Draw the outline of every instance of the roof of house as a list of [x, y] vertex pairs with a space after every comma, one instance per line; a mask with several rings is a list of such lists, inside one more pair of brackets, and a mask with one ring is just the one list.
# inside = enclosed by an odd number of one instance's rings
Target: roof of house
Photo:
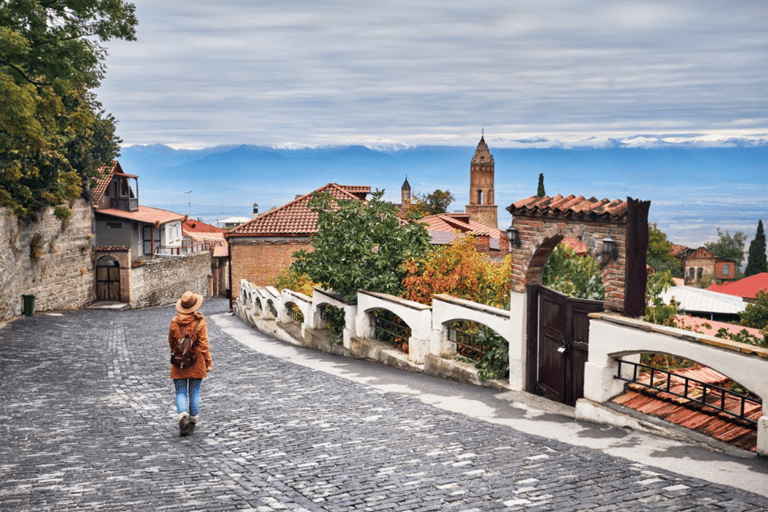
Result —
[[426, 224], [427, 231], [432, 232], [454, 233], [456, 232], [465, 233], [469, 233], [477, 235], [487, 235], [492, 238], [497, 238], [507, 235], [499, 229], [471, 220], [470, 214], [464, 213], [441, 213], [427, 216], [417, 220], [416, 222]]
[[153, 224], [157, 223], [162, 224], [173, 221], [182, 220], [186, 217], [170, 211], [139, 205], [137, 211], [131, 211], [109, 208], [101, 208], [96, 210], [97, 214], [120, 218], [149, 224]]
[[198, 220], [188, 219], [183, 222], [182, 227], [182, 231], [183, 235], [188, 237], [197, 242], [202, 242], [213, 247], [213, 257], [226, 257], [228, 254], [228, 244], [225, 239], [226, 229], [216, 227]]
[[336, 199], [345, 200], [359, 200], [371, 191], [369, 186], [348, 186], [331, 183], [321, 187], [314, 191], [301, 196], [278, 208], [269, 211], [234, 228], [226, 236], [308, 236], [317, 233], [317, 214], [311, 211], [308, 204], [313, 193], [328, 192]]
[[708, 290], [748, 299], [754, 299], [760, 290], [768, 290], [768, 273], [763, 272], [734, 282], [721, 285], [714, 284], [707, 288]]
[[516, 202], [506, 208], [511, 214], [518, 215], [556, 217], [562, 217], [580, 219], [608, 218], [613, 219], [618, 219], [626, 217], [628, 209], [628, 201], [619, 199], [611, 200], [605, 199], [599, 200], [593, 197], [588, 199], [581, 196], [567, 196], [557, 195], [552, 197], [546, 196], [541, 197], [533, 196]]
[[746, 303], [740, 298], [695, 287], [685, 286], [675, 286], [668, 289], [660, 296], [667, 304], [672, 298], [679, 303], [681, 308], [687, 311], [691, 311], [721, 314], [737, 314], [744, 310]]
[[92, 192], [92, 204], [97, 205], [101, 200], [114, 175], [120, 175], [129, 178], [139, 178], [137, 176], [124, 173], [118, 161], [114, 159], [112, 162], [100, 168], [97, 172], [100, 176], [97, 180], [96, 185]]

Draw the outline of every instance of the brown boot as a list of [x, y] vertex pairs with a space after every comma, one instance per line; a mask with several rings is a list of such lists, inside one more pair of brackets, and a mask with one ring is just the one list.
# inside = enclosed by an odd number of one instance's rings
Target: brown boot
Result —
[[184, 436], [188, 435], [189, 423], [189, 414], [186, 412], [182, 412], [177, 417], [179, 425], [179, 436]]
[[197, 416], [190, 416], [189, 418], [189, 422], [187, 428], [187, 434], [191, 436], [194, 432], [195, 427], [197, 422]]

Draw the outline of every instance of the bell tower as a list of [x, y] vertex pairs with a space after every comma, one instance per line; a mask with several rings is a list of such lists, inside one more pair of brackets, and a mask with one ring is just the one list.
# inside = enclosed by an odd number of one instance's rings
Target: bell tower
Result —
[[471, 219], [482, 224], [498, 228], [497, 211], [497, 206], [494, 202], [494, 179], [495, 167], [494, 160], [482, 135], [470, 165], [470, 182], [469, 203], [466, 207], [466, 213], [471, 214]]

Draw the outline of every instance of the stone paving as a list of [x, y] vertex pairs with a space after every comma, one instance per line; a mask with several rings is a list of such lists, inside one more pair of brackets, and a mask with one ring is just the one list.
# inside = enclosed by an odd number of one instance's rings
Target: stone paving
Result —
[[[203, 385], [200, 422], [194, 436], [179, 439], [168, 369], [167, 326], [175, 311], [172, 307], [134, 311], [79, 311], [57, 316], [39, 315], [13, 321], [0, 330], [0, 510], [174, 510], [413, 511], [576, 510], [631, 511], [647, 510], [704, 511], [768, 510], [766, 497], [618, 459], [593, 450], [573, 446], [437, 409], [410, 397], [391, 394], [250, 350], [209, 323], [214, 368]], [[207, 300], [202, 309], [208, 315], [225, 311], [226, 300]]]

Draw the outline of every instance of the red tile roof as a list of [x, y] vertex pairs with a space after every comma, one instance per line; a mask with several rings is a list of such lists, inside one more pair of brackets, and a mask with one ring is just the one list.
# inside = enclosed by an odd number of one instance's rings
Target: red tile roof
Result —
[[628, 201], [616, 199], [611, 201], [607, 199], [599, 200], [593, 197], [588, 199], [581, 196], [567, 196], [557, 195], [552, 197], [546, 196], [542, 197], [534, 196], [516, 202], [506, 208], [513, 215], [520, 214], [532, 216], [562, 217], [582, 219], [603, 217], [616, 219], [626, 217], [628, 208]]
[[162, 224], [173, 221], [183, 220], [186, 216], [165, 210], [143, 206], [138, 206], [138, 210], [134, 212], [117, 209], [107, 208], [103, 208], [96, 210], [97, 214], [121, 218], [151, 224], [157, 223]]
[[569, 247], [574, 251], [576, 255], [581, 256], [587, 256], [588, 252], [587, 246], [581, 241], [575, 238], [566, 237], [559, 242]]
[[348, 186], [331, 183], [298, 198], [276, 209], [267, 212], [255, 218], [236, 227], [227, 233], [227, 237], [250, 236], [308, 236], [317, 233], [317, 214], [310, 210], [308, 204], [313, 192], [329, 192], [334, 199], [349, 200], [359, 200], [371, 190], [369, 186]]
[[203, 222], [198, 220], [188, 219], [183, 222], [183, 230], [192, 233], [220, 233], [222, 234], [227, 232], [226, 229], [217, 227]]
[[754, 299], [758, 291], [763, 290], [768, 290], [768, 273], [759, 273], [735, 282], [719, 285], [714, 284], [706, 289], [709, 290], [740, 297], [747, 299]]
[[[696, 431], [727, 443], [750, 450], [756, 450], [756, 429], [745, 422], [683, 398], [658, 390], [635, 384], [629, 384], [628, 390], [611, 401], [615, 403]], [[684, 376], [703, 382], [727, 388], [728, 378], [706, 367], [695, 366], [690, 368], [675, 370], [675, 375]], [[748, 401], [745, 405], [744, 416], [756, 422], [762, 415], [762, 406]], [[673, 376], [670, 380], [670, 391], [683, 395], [684, 380]], [[726, 394], [725, 408], [730, 411], [739, 412], [741, 401]], [[666, 386], [667, 378], [656, 373], [654, 380], [655, 386]], [[706, 395], [719, 404], [720, 396], [718, 392], [708, 389]], [[689, 385], [688, 391], [690, 395], [701, 394], [701, 388], [692, 389]], [[639, 379], [649, 383], [649, 374], [641, 374]]]

